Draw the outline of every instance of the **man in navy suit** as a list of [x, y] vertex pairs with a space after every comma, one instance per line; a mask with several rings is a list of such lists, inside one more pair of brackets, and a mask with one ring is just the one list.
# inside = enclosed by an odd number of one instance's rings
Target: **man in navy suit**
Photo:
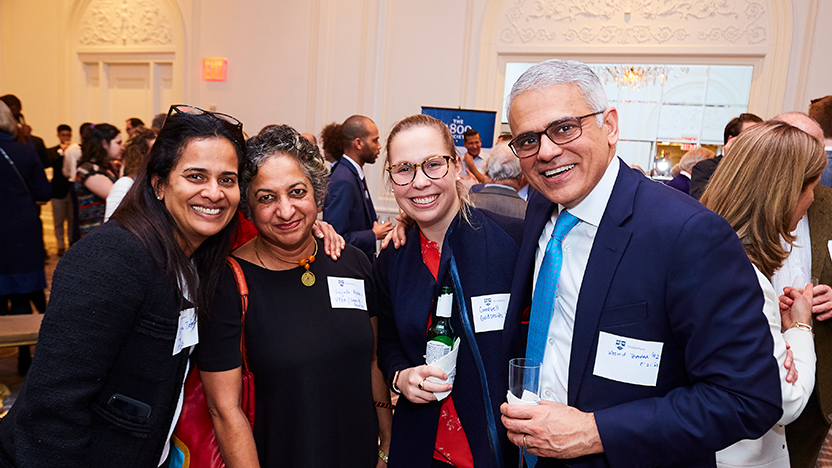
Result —
[[366, 116], [355, 115], [348, 118], [341, 126], [343, 158], [333, 168], [323, 209], [323, 219], [328, 223], [351, 244], [364, 251], [371, 261], [374, 257], [377, 239], [382, 239], [392, 229], [392, 223], [379, 224], [367, 186], [363, 168], [365, 164], [373, 164], [379, 155], [381, 147], [377, 125]]
[[[758, 438], [773, 426], [782, 414], [777, 365], [772, 355], [773, 344], [763, 309], [763, 296], [751, 264], [730, 224], [686, 195], [646, 179], [614, 155], [619, 133], [617, 109], [608, 106], [603, 86], [589, 67], [579, 62], [551, 60], [532, 67], [514, 85], [509, 100], [509, 123], [515, 137], [511, 144], [531, 185], [538, 191], [529, 199], [525, 231], [511, 293], [510, 310], [527, 315], [531, 303], [544, 296], [551, 306], [543, 316], [532, 304], [532, 327], [546, 316], [544, 336], [534, 335], [541, 348], [540, 405], [503, 405], [501, 409], [510, 440], [538, 458], [537, 467], [562, 466], [564, 459], [572, 466], [715, 466], [715, 452], [741, 439]], [[551, 261], [550, 232], [563, 233], [559, 217], [576, 221], [563, 238], [555, 262]], [[554, 289], [556, 293], [535, 293], [538, 288]], [[552, 264], [561, 270], [554, 276]]]

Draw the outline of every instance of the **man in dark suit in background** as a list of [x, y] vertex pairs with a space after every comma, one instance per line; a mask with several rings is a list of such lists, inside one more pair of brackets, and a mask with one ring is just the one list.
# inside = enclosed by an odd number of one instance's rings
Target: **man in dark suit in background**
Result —
[[704, 192], [710, 179], [731, 143], [742, 131], [755, 124], [763, 121], [760, 117], [750, 113], [744, 113], [728, 122], [724, 130], [724, 140], [723, 153], [713, 158], [702, 161], [693, 166], [691, 173], [691, 179], [689, 189], [689, 194], [696, 199], [699, 200]]
[[54, 231], [57, 242], [57, 253], [60, 257], [66, 252], [67, 243], [64, 239], [64, 225], [66, 224], [68, 243], [72, 244], [73, 208], [73, 203], [70, 191], [73, 187], [73, 182], [64, 176], [62, 171], [66, 149], [71, 145], [72, 131], [71, 127], [65, 124], [57, 126], [57, 133], [60, 144], [48, 149], [49, 159], [53, 172], [51, 181], [52, 191], [51, 201], [53, 216]]
[[351, 244], [364, 251], [371, 261], [374, 257], [377, 239], [382, 239], [392, 228], [392, 222], [381, 224], [377, 223], [377, 216], [367, 186], [363, 166], [375, 162], [380, 152], [381, 146], [377, 127], [372, 120], [365, 116], [355, 115], [348, 118], [340, 127], [343, 156], [332, 171], [323, 209], [323, 219], [328, 223]]
[[485, 168], [486, 174], [492, 182], [486, 183], [480, 191], [470, 194], [470, 199], [475, 207], [483, 209], [499, 214], [522, 219], [525, 217], [526, 201], [518, 195], [518, 190], [526, 185], [525, 179], [521, 171], [519, 162], [506, 143], [500, 143], [493, 148]]
[[514, 85], [509, 98], [509, 120], [514, 136], [511, 146], [520, 159], [525, 178], [538, 191], [529, 198], [525, 232], [512, 287], [509, 311], [531, 310], [526, 357], [541, 359], [540, 405], [502, 405], [503, 421], [512, 442], [538, 457], [537, 468], [562, 465], [556, 459], [569, 459], [570, 466], [715, 466], [715, 452], [739, 440], [757, 438], [773, 427], [782, 413], [778, 366], [772, 356], [773, 342], [763, 310], [763, 297], [754, 271], [733, 229], [726, 221], [683, 194], [645, 178], [614, 155], [619, 134], [617, 109], [609, 107], [602, 83], [589, 67], [579, 62], [551, 60], [528, 69]]
[[810, 105], [808, 115], [816, 121], [820, 126], [823, 132], [825, 149], [827, 154], [827, 166], [821, 176], [820, 184], [828, 187], [832, 187], [832, 94], [824, 97], [813, 100]]

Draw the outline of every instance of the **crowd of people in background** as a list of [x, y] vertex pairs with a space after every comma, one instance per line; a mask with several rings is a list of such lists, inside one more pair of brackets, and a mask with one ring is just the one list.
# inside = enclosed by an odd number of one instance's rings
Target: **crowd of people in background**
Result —
[[[75, 143], [71, 125], [57, 126], [58, 145], [48, 148], [26, 123], [18, 97], [0, 96], [0, 315], [45, 313], [36, 352], [20, 346], [17, 371], [28, 378], [9, 414], [0, 421], [0, 467], [89, 466], [187, 467], [188, 451], [176, 437], [189, 374], [200, 377], [218, 446], [226, 466], [503, 467], [522, 461], [529, 466], [634, 466], [815, 467], [828, 449], [832, 409], [832, 189], [832, 95], [812, 101], [808, 114], [790, 111], [768, 120], [746, 112], [726, 123], [721, 154], [699, 147], [683, 153], [669, 180], [654, 181], [618, 158], [619, 115], [594, 72], [581, 62], [550, 60], [531, 67], [512, 86], [506, 110], [511, 132], [500, 135], [487, 155], [479, 131], [467, 129], [458, 150], [448, 126], [425, 114], [402, 118], [383, 138], [374, 120], [360, 114], [322, 128], [319, 137], [279, 124], [268, 125], [249, 139], [235, 116], [177, 104], [146, 126], [140, 118], [127, 118], [123, 128], [107, 123], [83, 123]], [[539, 400], [506, 403], [510, 358], [535, 360], [540, 367]], [[440, 321], [455, 330], [454, 368], [447, 370], [426, 363], [426, 341]], [[399, 211], [396, 220], [379, 218], [364, 172], [378, 162]], [[51, 202], [59, 258], [47, 306], [42, 205]], [[256, 377], [253, 415], [245, 413], [243, 379], [249, 369]], [[438, 308], [448, 306], [450, 322], [441, 321]]]

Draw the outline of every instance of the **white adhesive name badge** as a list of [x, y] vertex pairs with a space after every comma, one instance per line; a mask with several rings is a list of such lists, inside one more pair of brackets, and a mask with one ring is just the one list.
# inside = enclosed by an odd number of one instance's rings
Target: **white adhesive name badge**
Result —
[[367, 307], [364, 284], [364, 280], [360, 279], [336, 277], [327, 277], [330, 295], [331, 305], [332, 309], [339, 308], [343, 308], [367, 310]]
[[621, 382], [645, 386], [656, 386], [663, 347], [663, 343], [646, 341], [600, 332], [593, 375]]
[[493, 294], [495, 295], [480, 296], [471, 298], [472, 308], [472, 314], [476, 333], [492, 331], [498, 331], [503, 329], [505, 320], [507, 313], [510, 294]]
[[176, 355], [185, 348], [196, 345], [199, 341], [197, 316], [194, 308], [191, 308], [180, 311], [180, 314], [177, 333], [172, 355]]

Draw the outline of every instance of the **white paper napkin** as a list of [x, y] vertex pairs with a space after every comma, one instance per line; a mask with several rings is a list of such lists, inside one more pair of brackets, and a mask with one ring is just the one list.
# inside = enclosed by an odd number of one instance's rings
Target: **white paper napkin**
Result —
[[[435, 377], [428, 377], [427, 380], [436, 383], [444, 383], [453, 384], [455, 376], [457, 358], [460, 342], [459, 336], [455, 341], [451, 352], [439, 359], [433, 362], [427, 364], [439, 368], [448, 375], [448, 379], [444, 380], [441, 380]], [[445, 392], [434, 392], [439, 402], [450, 395], [451, 391]]]
[[540, 400], [539, 396], [527, 390], [524, 390], [523, 397], [522, 399], [518, 398], [509, 391], [507, 393], [507, 401], [509, 404], [532, 405], [540, 405]]

